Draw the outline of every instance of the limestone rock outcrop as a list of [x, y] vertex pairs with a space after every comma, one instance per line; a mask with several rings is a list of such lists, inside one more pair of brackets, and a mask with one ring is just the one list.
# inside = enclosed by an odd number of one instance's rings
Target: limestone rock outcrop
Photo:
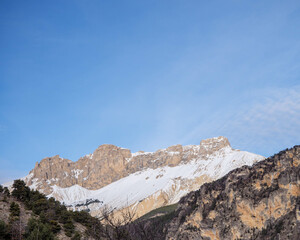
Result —
[[190, 193], [181, 199], [174, 218], [165, 226], [166, 239], [203, 239], [207, 240], [230, 239], [290, 239], [292, 240], [299, 239], [300, 233], [300, 146], [295, 146], [294, 148], [283, 151], [267, 159], [254, 164], [253, 167], [245, 166], [234, 170], [222, 178], [216, 181], [202, 185], [200, 189]]
[[265, 158], [258, 155], [238, 150], [232, 149], [227, 138], [223, 137], [217, 137], [209, 139], [202, 140], [199, 145], [190, 145], [186, 146], [176, 145], [153, 152], [146, 152], [140, 151], [132, 154], [130, 150], [107, 144], [101, 145], [92, 153], [81, 158], [76, 162], [56, 156], [44, 159], [39, 163], [35, 167], [24, 180], [27, 185], [44, 193], [49, 197], [53, 197], [76, 210], [87, 210], [94, 216], [98, 216], [104, 204], [116, 209], [121, 209], [125, 207], [135, 208], [138, 217], [158, 207], [178, 202], [180, 198], [189, 192], [197, 189], [204, 183], [215, 180], [223, 176], [232, 169], [245, 165], [250, 165]]
[[166, 166], [174, 167], [181, 163], [186, 163], [196, 158], [205, 159], [209, 155], [222, 148], [230, 145], [228, 139], [224, 137], [218, 137], [201, 141], [199, 146], [185, 146], [179, 145], [171, 146], [166, 149], [159, 150], [153, 153], [149, 153], [141, 151], [133, 154], [129, 149], [122, 148], [108, 144], [101, 145], [92, 153], [81, 158], [76, 162], [62, 158], [58, 155], [52, 157], [44, 158], [40, 163], [36, 163], [35, 167], [30, 173], [30, 178], [27, 179], [27, 184], [31, 186], [37, 183], [36, 188], [46, 194], [51, 193], [51, 186], [56, 185], [63, 188], [72, 186], [76, 184], [91, 190], [95, 190], [105, 186], [130, 174], [148, 168], [154, 169]]

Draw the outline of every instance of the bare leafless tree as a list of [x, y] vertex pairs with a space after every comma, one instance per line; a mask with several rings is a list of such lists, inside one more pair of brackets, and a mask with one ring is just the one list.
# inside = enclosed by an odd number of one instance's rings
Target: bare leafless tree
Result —
[[11, 222], [11, 239], [16, 240], [22, 240], [23, 238], [23, 234], [25, 231], [25, 225], [21, 220], [21, 218], [16, 219], [15, 221]]
[[116, 209], [113, 209], [105, 205], [102, 209], [100, 221], [104, 224], [105, 234], [107, 238], [112, 240], [127, 239], [131, 239], [130, 234], [130, 226], [133, 221], [135, 217], [136, 213], [134, 209], [130, 207], [124, 207], [123, 209], [116, 211]]

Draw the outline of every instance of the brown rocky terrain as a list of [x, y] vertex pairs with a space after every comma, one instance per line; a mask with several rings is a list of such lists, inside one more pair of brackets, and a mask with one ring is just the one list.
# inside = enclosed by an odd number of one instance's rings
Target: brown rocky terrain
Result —
[[175, 213], [172, 213], [172, 219], [164, 228], [165, 239], [184, 239], [188, 240], [195, 239], [211, 240], [220, 239], [287, 239], [295, 240], [300, 238], [300, 146], [295, 146], [294, 148], [283, 151], [265, 160], [256, 163], [253, 167], [245, 166], [234, 170], [222, 178], [216, 181], [202, 185], [198, 191], [191, 192], [180, 200], [179, 205]]
[[34, 168], [30, 173], [30, 177], [26, 181], [29, 186], [36, 186], [37, 189], [47, 194], [51, 193], [51, 186], [56, 185], [63, 188], [72, 186], [76, 184], [91, 190], [95, 190], [105, 186], [130, 174], [148, 168], [156, 169], [157, 168], [167, 166], [173, 167], [181, 163], [185, 163], [197, 158], [205, 159], [211, 154], [226, 146], [230, 146], [228, 139], [224, 137], [205, 139], [201, 141], [197, 148], [185, 148], [181, 145], [176, 145], [151, 153], [146, 153], [142, 151], [132, 154], [130, 150], [107, 144], [99, 146], [94, 152], [81, 158], [76, 162], [62, 158], [58, 155], [42, 159], [40, 163], [37, 162]]

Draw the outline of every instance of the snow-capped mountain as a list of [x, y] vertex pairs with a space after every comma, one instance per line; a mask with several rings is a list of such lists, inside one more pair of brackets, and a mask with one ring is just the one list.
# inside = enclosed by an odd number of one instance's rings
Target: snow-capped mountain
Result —
[[43, 192], [49, 197], [53, 197], [64, 203], [71, 208], [79, 210], [86, 209], [94, 216], [99, 216], [104, 205], [118, 210], [127, 207], [134, 208], [138, 217], [156, 208], [177, 202], [183, 196], [189, 192], [198, 189], [202, 184], [219, 178], [225, 175], [230, 171], [243, 165], [251, 165], [265, 157], [244, 151], [232, 149], [227, 138], [223, 137], [201, 140], [200, 145], [190, 145], [186, 146], [178, 145], [152, 152], [142, 152], [132, 153], [127, 149], [120, 148], [113, 145], [102, 145], [92, 154], [87, 155], [75, 162], [55, 156], [51, 158], [45, 158], [40, 163], [36, 163], [35, 167], [24, 180], [30, 187]]

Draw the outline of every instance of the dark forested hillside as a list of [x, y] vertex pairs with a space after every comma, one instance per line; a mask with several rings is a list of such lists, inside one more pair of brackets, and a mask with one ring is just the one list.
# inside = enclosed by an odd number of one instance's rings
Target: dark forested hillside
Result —
[[13, 185], [13, 191], [10, 193], [7, 188], [0, 187], [0, 198], [1, 204], [0, 215], [1, 219], [0, 224], [0, 239], [47, 239], [49, 240], [58, 238], [61, 239], [76, 239], [87, 238], [100, 239], [103, 231], [102, 226], [98, 219], [92, 217], [86, 212], [77, 212], [69, 211], [61, 204], [53, 198], [46, 199], [46, 196], [36, 191], [31, 190], [26, 186], [24, 182], [20, 180], [16, 180]]

